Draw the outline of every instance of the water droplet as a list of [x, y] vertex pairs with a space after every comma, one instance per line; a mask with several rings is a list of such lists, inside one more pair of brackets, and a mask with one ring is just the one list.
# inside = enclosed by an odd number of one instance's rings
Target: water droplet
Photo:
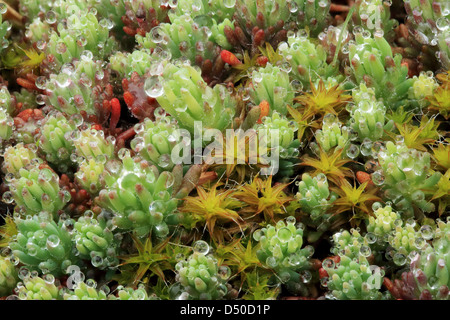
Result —
[[11, 204], [14, 200], [12, 193], [10, 191], [6, 191], [6, 193], [5, 191], [2, 197], [3, 202], [8, 203], [6, 204]]
[[80, 58], [85, 61], [89, 61], [93, 60], [93, 53], [89, 50], [85, 50], [81, 53]]
[[95, 255], [97, 256], [92, 257], [91, 262], [94, 267], [100, 267], [103, 263], [103, 258], [101, 256]]
[[415, 247], [420, 250], [424, 248], [423, 247], [427, 244], [426, 243], [425, 239], [421, 237], [417, 237], [414, 242]]
[[328, 285], [329, 278], [328, 277], [324, 277], [320, 279], [320, 283], [322, 287], [327, 287]]
[[42, 180], [47, 181], [47, 182], [52, 180], [54, 176], [53, 175], [52, 171], [49, 169], [45, 168], [39, 171], [38, 179]]
[[401, 253], [398, 252], [394, 254], [393, 259], [394, 263], [399, 266], [403, 266], [406, 262], [407, 259], [405, 255]]
[[307, 270], [304, 270], [299, 273], [300, 274], [300, 278], [303, 283], [309, 283], [311, 281], [312, 277], [312, 276], [311, 272]]
[[[91, 210], [86, 210], [83, 215], [83, 217], [89, 221], [95, 217], [94, 212]], [[91, 222], [92, 224], [92, 221]]]
[[450, 23], [448, 19], [444, 17], [441, 17], [436, 20], [436, 26], [440, 31], [444, 31], [450, 28]]
[[364, 140], [361, 146], [361, 153], [363, 156], [367, 156], [371, 155], [372, 151], [372, 145], [373, 145], [372, 141], [369, 140], [371, 139]]
[[109, 294], [111, 290], [110, 290], [109, 286], [105, 284], [106, 285], [102, 285], [99, 290], [102, 291], [107, 295]]
[[0, 3], [0, 14], [2, 14], [2, 15], [6, 13], [7, 11], [7, 5], [4, 3]]
[[[365, 164], [364, 167], [365, 171], [367, 171], [369, 173], [373, 173], [375, 170], [377, 166], [377, 164], [376, 162], [372, 160], [368, 160]], [[362, 146], [361, 148], [361, 153], [362, 151]]]
[[260, 241], [260, 239], [262, 235], [262, 234], [261, 230], [258, 230], [254, 231], [253, 235], [253, 239], [256, 241]]
[[165, 33], [161, 27], [159, 26], [155, 26], [150, 32], [150, 37], [151, 41], [152, 41], [157, 44], [157, 43], [161, 43], [164, 39], [165, 35]]
[[374, 233], [368, 232], [365, 236], [365, 238], [369, 244], [372, 244], [376, 242], [377, 241], [377, 237]]
[[55, 49], [56, 53], [60, 54], [64, 54], [66, 52], [67, 48], [64, 42], [61, 41], [57, 43]]
[[408, 220], [407, 218], [406, 225], [407, 226], [415, 227], [416, 223], [416, 222], [413, 218], [409, 218]]
[[79, 35], [77, 38], [77, 44], [79, 47], [83, 47], [87, 45], [87, 40], [83, 35]]
[[298, 10], [298, 6], [296, 2], [294, 1], [290, 1], [287, 3], [289, 11], [292, 13], [296, 13]]
[[97, 282], [93, 279], [87, 279], [86, 282], [86, 284], [88, 287], [95, 288], [97, 287]]
[[320, 0], [319, 3], [318, 3], [320, 7], [325, 8], [329, 5], [329, 1], [325, 0]]
[[325, 115], [323, 119], [323, 123], [322, 127], [326, 126], [330, 126], [334, 124], [337, 120], [335, 115], [331, 113], [329, 113]]
[[70, 83], [71, 82], [70, 77], [68, 74], [64, 73], [61, 73], [57, 76], [56, 81], [57, 85], [61, 88], [63, 88], [67, 87]]
[[[166, 223], [160, 223], [154, 227], [155, 233], [156, 236], [160, 238], [164, 238], [168, 235], [169, 231], [169, 229]], [[163, 216], [161, 219], [162, 220]]]
[[363, 28], [360, 26], [358, 25], [353, 28], [353, 33], [354, 35], [361, 34], [363, 32]]
[[164, 211], [164, 204], [159, 200], [154, 200], [156, 201], [152, 201], [148, 207], [148, 209], [153, 218], [157, 221], [161, 221], [162, 215], [161, 211]]
[[35, 102], [39, 105], [44, 105], [45, 103], [45, 95], [39, 94], [38, 94], [35, 99]]
[[313, 255], [315, 251], [314, 247], [312, 245], [308, 245], [302, 250], [305, 250], [305, 252], [308, 258], [312, 256], [313, 256]]
[[10, 258], [10, 262], [15, 266], [16, 266], [20, 263], [20, 259], [17, 257], [13, 255], [11, 255]]
[[229, 267], [227, 266], [220, 266], [218, 272], [219, 277], [223, 280], [227, 280], [229, 279], [231, 275], [231, 271]]
[[45, 50], [47, 46], [47, 42], [43, 40], [38, 40], [36, 43], [37, 50], [38, 49], [42, 51], [44, 51]]
[[396, 135], [395, 139], [395, 143], [398, 145], [402, 145], [404, 142], [404, 137], [401, 135]]
[[165, 183], [165, 187], [166, 189], [170, 189], [173, 185], [175, 181], [175, 178], [173, 174], [169, 172], [167, 174], [167, 181]]
[[373, 182], [375, 185], [380, 186], [384, 184], [385, 180], [385, 176], [383, 174], [382, 170], [377, 170], [379, 171], [375, 171], [371, 176], [371, 178]]
[[164, 89], [159, 76], [151, 76], [145, 80], [144, 87], [145, 93], [150, 97], [155, 98], [159, 97], [164, 93]]
[[[178, 300], [188, 300], [189, 298], [189, 294], [187, 292], [183, 292], [175, 299]], [[170, 0], [173, 1], [175, 0]]]
[[201, 10], [202, 8], [202, 4], [201, 0], [194, 0], [192, 3], [192, 10], [195, 12], [197, 12]]
[[223, 3], [225, 7], [229, 8], [233, 8], [236, 4], [236, 0], [223, 0]]
[[335, 267], [335, 261], [332, 259], [329, 258], [325, 259], [322, 263], [322, 267], [326, 269], [334, 269]]
[[10, 172], [11, 173], [7, 173], [5, 176], [5, 180], [7, 183], [11, 183], [15, 178], [14, 174]]
[[162, 167], [160, 168], [164, 168], [168, 167], [171, 163], [171, 156], [168, 154], [164, 154], [160, 156], [158, 160], [158, 166]]
[[117, 154], [118, 158], [122, 160], [127, 157], [130, 157], [130, 150], [126, 148], [121, 148], [118, 152]]
[[420, 232], [423, 238], [423, 239], [427, 240], [431, 240], [434, 236], [434, 232], [431, 226], [429, 225], [424, 225], [420, 228]]
[[291, 82], [291, 86], [295, 93], [296, 92], [301, 92], [303, 90], [303, 86], [302, 82], [301, 82], [298, 80], [294, 80]]
[[202, 240], [197, 240], [193, 245], [193, 251], [197, 253], [198, 253], [205, 255], [209, 253], [210, 248], [207, 242], [206, 242]]
[[27, 251], [28, 255], [29, 255], [33, 257], [37, 254], [38, 250], [38, 248], [36, 244], [29, 242], [26, 244], [26, 248], [28, 252]]
[[26, 267], [22, 266], [19, 270], [18, 275], [19, 279], [23, 280], [28, 279], [26, 278], [30, 277], [30, 273], [31, 274], [29, 269]]
[[282, 283], [287, 283], [291, 278], [291, 274], [290, 276], [289, 272], [282, 272], [279, 276]]
[[1, 254], [2, 257], [10, 257], [12, 254], [12, 250], [8, 247], [6, 247], [2, 249], [0, 254]]
[[262, 81], [263, 79], [263, 77], [261, 73], [259, 72], [254, 72], [252, 78], [252, 79], [254, 83], [258, 83]]
[[363, 30], [362, 34], [363, 38], [368, 39], [372, 36], [371, 35], [370, 31], [366, 30]]
[[356, 158], [359, 154], [359, 148], [358, 146], [354, 144], [350, 144], [346, 152], [347, 156], [352, 159]]
[[349, 47], [349, 43], [345, 43], [342, 47], [342, 48], [341, 50], [343, 54], [348, 54], [350, 52]]
[[271, 268], [275, 268], [278, 264], [278, 263], [275, 257], [271, 256], [266, 259], [266, 264]]
[[55, 12], [51, 10], [47, 12], [45, 16], [45, 19], [48, 24], [54, 24], [56, 22], [57, 18], [57, 16]]
[[370, 247], [366, 246], [362, 245], [364, 246], [361, 246], [360, 250], [360, 254], [365, 257], [369, 257], [371, 255], [371, 251]]
[[46, 283], [51, 285], [55, 283], [55, 277], [51, 274], [46, 274], [42, 276], [42, 278]]
[[381, 38], [384, 36], [384, 31], [381, 29], [377, 29], [374, 33], [375, 38], [376, 37]]
[[286, 223], [289, 224], [295, 224], [296, 222], [296, 218], [294, 216], [290, 216], [286, 218]]
[[113, 174], [117, 174], [121, 169], [122, 165], [120, 161], [116, 160], [113, 159], [113, 160], [108, 161], [105, 166], [105, 169], [109, 171], [109, 172]]
[[283, 62], [280, 67], [280, 69], [288, 73], [290, 73], [290, 72], [292, 69], [292, 67], [290, 63], [286, 61], [287, 62]]
[[54, 248], [56, 247], [60, 244], [60, 240], [58, 236], [56, 235], [50, 235], [47, 239], [47, 246], [52, 247], [50, 248]]
[[37, 78], [35, 82], [36, 87], [43, 90], [46, 88], [46, 77], [42, 76], [41, 76]]

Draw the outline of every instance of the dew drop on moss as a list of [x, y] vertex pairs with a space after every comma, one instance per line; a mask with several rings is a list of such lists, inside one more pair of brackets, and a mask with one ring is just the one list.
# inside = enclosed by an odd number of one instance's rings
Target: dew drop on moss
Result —
[[207, 242], [206, 242], [202, 240], [197, 240], [193, 245], [193, 250], [194, 252], [206, 255], [209, 252], [210, 248]]

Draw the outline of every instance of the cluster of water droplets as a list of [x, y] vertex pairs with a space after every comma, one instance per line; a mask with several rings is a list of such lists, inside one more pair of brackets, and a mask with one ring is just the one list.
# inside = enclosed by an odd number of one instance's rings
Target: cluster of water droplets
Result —
[[145, 159], [157, 166], [166, 170], [172, 169], [173, 165], [171, 158], [173, 147], [175, 147], [183, 138], [179, 129], [176, 119], [160, 113], [161, 109], [155, 111], [158, 116], [157, 123], [155, 123], [149, 119], [135, 125], [136, 136], [130, 143], [132, 149]]
[[64, 272], [69, 265], [76, 261], [69, 232], [54, 221], [51, 213], [46, 212], [42, 212], [34, 216], [28, 215], [24, 218], [15, 218], [18, 231], [17, 239], [10, 243], [10, 247], [14, 255], [23, 256], [25, 265], [31, 270], [39, 271], [45, 274], [50, 274], [57, 276]]
[[295, 280], [295, 276], [292, 272], [296, 273], [301, 272], [304, 280], [311, 280], [309, 273], [310, 266], [309, 261], [314, 252], [314, 248], [311, 246], [302, 247], [303, 243], [303, 231], [302, 226], [296, 226], [296, 219], [293, 217], [287, 217], [286, 221], [280, 220], [275, 226], [269, 225], [265, 228], [257, 230], [253, 233], [253, 239], [261, 243], [261, 249], [256, 252], [259, 260], [270, 268], [274, 270], [284, 283], [288, 283]]
[[405, 1], [405, 8], [408, 15], [407, 18], [407, 23], [411, 24], [415, 27], [414, 34], [419, 42], [424, 44], [437, 45], [439, 35], [450, 28], [449, 22], [450, 6], [447, 1], [435, 1], [424, 6], [424, 5], [417, 1], [411, 0], [413, 1]]
[[335, 255], [342, 257], [347, 257], [353, 260], [358, 261], [360, 258], [364, 261], [372, 255], [376, 253], [373, 249], [375, 247], [371, 246], [376, 243], [380, 239], [374, 233], [370, 232], [366, 233], [363, 237], [360, 228], [353, 228], [349, 230], [341, 230], [335, 233], [332, 238], [333, 242], [333, 246], [331, 252]]
[[417, 254], [419, 252], [426, 251], [429, 245], [428, 241], [432, 239], [434, 235], [434, 231], [431, 225], [425, 225], [419, 226], [413, 219], [409, 219], [404, 222], [401, 220], [395, 220], [395, 229], [390, 234], [385, 237], [389, 243], [390, 247], [386, 251], [386, 258], [393, 261], [395, 265], [400, 266], [409, 265]]
[[118, 153], [119, 160], [115, 159], [108, 160], [105, 165], [105, 171], [103, 175], [105, 185], [99, 194], [100, 202], [104, 207], [109, 209], [114, 212], [113, 223], [120, 228], [125, 229], [133, 229], [138, 234], [144, 236], [153, 230], [154, 234], [158, 237], [163, 238], [168, 235], [169, 229], [165, 219], [176, 209], [177, 201], [171, 196], [172, 188], [175, 182], [175, 177], [171, 172], [165, 171], [159, 173], [157, 168], [139, 156], [131, 157], [130, 150], [126, 148], [122, 148]]
[[79, 117], [82, 117], [78, 114], [74, 115], [68, 119], [61, 113], [57, 112], [53, 112], [48, 114], [42, 123], [39, 134], [35, 137], [38, 142], [40, 151], [44, 153], [47, 161], [56, 165], [61, 172], [66, 172], [69, 167], [67, 161], [74, 149], [73, 145], [69, 138], [73, 130], [76, 130]]
[[[1, 50], [1, 49], [5, 49], [9, 46], [9, 42], [6, 38], [6, 33], [10, 31], [12, 24], [7, 20], [2, 22], [2, 20], [0, 17], [0, 33], [1, 37], [0, 41], [0, 52]], [[6, 4], [4, 3], [0, 3], [0, 15], [2, 15], [6, 13], [8, 9]]]
[[[112, 300], [117, 300], [115, 299], [122, 300], [159, 300], [159, 298], [154, 293], [149, 296], [146, 290], [145, 285], [141, 284], [135, 289], [119, 285], [113, 293], [117, 295], [117, 298], [111, 294], [108, 298]], [[102, 290], [108, 293], [109, 293], [109, 286], [108, 288], [108, 292], [104, 289]]]
[[72, 131], [68, 138], [71, 140], [75, 147], [75, 152], [70, 155], [70, 159], [74, 162], [82, 162], [91, 158], [104, 157], [107, 159], [113, 158], [116, 139], [112, 136], [105, 137], [104, 131], [92, 128], [89, 124], [82, 122], [76, 130]]
[[24, 266], [22, 266], [18, 272], [19, 282], [18, 282], [14, 291], [15, 295], [9, 297], [9, 299], [32, 300], [42, 300], [59, 299], [59, 291], [58, 287], [61, 285], [59, 280], [55, 278], [52, 274], [45, 274], [39, 277], [39, 273]]
[[94, 158], [86, 159], [80, 162], [77, 161], [79, 164], [77, 172], [75, 174], [75, 179], [84, 189], [92, 194], [97, 194], [104, 185], [102, 174], [104, 170], [107, 159], [104, 155], [100, 155]]
[[14, 121], [12, 117], [8, 114], [6, 110], [0, 107], [0, 145], [3, 145], [3, 142], [8, 141], [11, 137], [15, 128]]
[[318, 38], [321, 44], [326, 50], [334, 55], [338, 47], [343, 55], [347, 55], [349, 52], [349, 48], [350, 44], [354, 43], [353, 37], [351, 32], [346, 29], [343, 25], [338, 26], [334, 26], [330, 25], [331, 26], [326, 27], [323, 31], [319, 33]]
[[[333, 202], [337, 199], [337, 195], [329, 190], [328, 180], [322, 172], [312, 178], [308, 173], [303, 173], [301, 181], [296, 181], [296, 185], [298, 186], [299, 190], [295, 196], [301, 205], [301, 209], [305, 212], [309, 213], [312, 220], [322, 223], [328, 219], [326, 212], [330, 207]], [[325, 226], [326, 222], [322, 225]]]
[[156, 98], [162, 95], [163, 95], [164, 91], [163, 82], [163, 78], [159, 75], [153, 75], [147, 78], [146, 79], [144, 85], [144, 90], [147, 95], [148, 96], [152, 98]]
[[331, 2], [327, 0], [305, 1], [303, 0], [289, 0], [285, 3], [279, 5], [286, 7], [282, 7], [288, 9], [289, 20], [291, 25], [295, 25], [297, 29], [308, 27], [313, 36], [315, 36], [323, 30], [327, 22], [329, 10]]
[[219, 47], [212, 42], [212, 31], [208, 22], [202, 20], [210, 20], [204, 14], [196, 17], [188, 14], [184, 14], [174, 18], [171, 24], [167, 23], [163, 23], [151, 29], [149, 33], [144, 37], [138, 38], [138, 43], [145, 48], [157, 48], [159, 52], [157, 60], [167, 60], [167, 57], [179, 58], [195, 63], [198, 59], [202, 60], [209, 59], [214, 60], [220, 52]]
[[289, 75], [292, 69], [292, 67], [289, 62], [285, 61], [278, 65], [276, 67], [269, 63], [263, 68], [256, 70], [254, 70], [251, 76], [254, 88], [255, 89], [250, 92], [253, 104], [259, 104], [264, 100], [269, 102], [271, 110], [276, 111], [283, 115], [287, 114], [286, 104], [292, 105], [294, 97], [296, 91], [291, 86], [291, 81]]
[[116, 249], [121, 236], [120, 232], [114, 235], [112, 231], [117, 228], [113, 223], [111, 217], [108, 218], [108, 214], [104, 211], [99, 217], [94, 218], [94, 214], [91, 210], [87, 210], [82, 217], [78, 218], [74, 225], [75, 230], [73, 234], [73, 239], [78, 250], [81, 256], [88, 259], [90, 258], [91, 264], [95, 267], [101, 269], [117, 267], [119, 261], [117, 257]]
[[420, 106], [424, 107], [429, 103], [426, 100], [427, 97], [431, 97], [438, 86], [432, 71], [422, 71], [417, 78], [416, 76], [415, 80], [411, 90], [415, 99], [416, 99]]
[[228, 293], [228, 289], [226, 283], [231, 276], [231, 269], [225, 265], [219, 266], [217, 260], [213, 255], [209, 244], [203, 240], [198, 240], [192, 244], [193, 253], [186, 259], [180, 255], [180, 261], [176, 264], [175, 269], [177, 273], [176, 278], [177, 283], [172, 286], [170, 290], [173, 298], [179, 300], [188, 300], [186, 299], [202, 300], [221, 299]]
[[342, 126], [342, 124], [336, 116], [331, 113], [329, 113], [324, 116], [322, 123], [322, 129], [315, 132], [316, 140], [323, 150], [327, 152], [333, 148], [344, 149], [347, 156], [352, 159], [356, 158], [359, 154], [359, 145], [353, 144], [351, 142], [357, 139], [357, 133], [353, 130], [346, 126]]
[[[294, 143], [295, 134], [298, 130], [297, 122], [288, 120], [285, 116], [280, 115], [278, 112], [274, 111], [271, 116], [266, 116], [261, 119], [261, 124], [254, 125], [257, 132], [259, 141], [259, 148], [263, 148], [265, 147], [270, 148], [270, 153], [277, 152], [281, 158], [285, 159], [288, 158], [296, 158], [299, 154], [299, 150], [296, 146], [292, 146], [293, 141]], [[260, 154], [264, 154], [264, 152], [260, 150]]]
[[422, 186], [438, 182], [440, 178], [439, 172], [433, 172], [430, 170], [431, 162], [431, 155], [427, 152], [422, 152], [415, 149], [408, 148], [405, 143], [403, 137], [399, 136], [395, 144], [389, 141], [378, 152], [378, 161], [380, 166], [379, 177], [379, 184], [384, 184], [386, 192], [386, 197], [393, 201], [397, 209], [411, 214], [411, 203], [413, 203], [426, 212], [430, 212], [434, 210], [434, 204], [426, 200], [426, 195], [422, 190]]
[[12, 203], [14, 200], [18, 207], [26, 209], [29, 213], [36, 214], [42, 211], [47, 211], [54, 214], [64, 207], [66, 203], [70, 201], [71, 197], [69, 190], [59, 188], [59, 176], [53, 170], [48, 167], [39, 167], [43, 160], [37, 160], [33, 159], [25, 168], [21, 168], [16, 175], [12, 174], [8, 174], [7, 181], [9, 191], [3, 193], [2, 200], [6, 203]]
[[356, 15], [359, 15], [361, 26], [365, 29], [369, 31], [376, 36], [383, 37], [384, 33], [390, 31], [398, 26], [398, 21], [394, 19], [390, 19], [390, 8], [389, 8], [392, 4], [391, 0], [384, 1], [380, 0], [365, 0], [358, 3]]
[[53, 73], [47, 78], [43, 76], [38, 77], [35, 82], [36, 86], [40, 89], [45, 90], [45, 95], [39, 95], [36, 97], [38, 104], [45, 104], [50, 105], [63, 112], [69, 115], [76, 114], [83, 110], [90, 114], [95, 114], [94, 103], [102, 97], [98, 97], [103, 94], [104, 88], [101, 87], [105, 82], [108, 71], [108, 64], [100, 60], [95, 60], [92, 52], [88, 50], [83, 50], [77, 58], [80, 60], [76, 60], [62, 64], [58, 73]]

